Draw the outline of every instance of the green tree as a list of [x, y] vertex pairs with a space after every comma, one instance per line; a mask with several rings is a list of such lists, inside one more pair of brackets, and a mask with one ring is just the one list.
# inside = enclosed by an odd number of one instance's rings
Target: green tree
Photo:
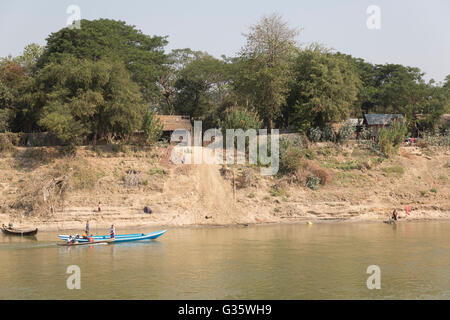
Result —
[[359, 78], [352, 65], [345, 59], [339, 56], [326, 51], [318, 47], [304, 50], [298, 54], [294, 71], [295, 73], [295, 81], [291, 87], [290, 94], [287, 101], [290, 114], [289, 122], [293, 127], [306, 132], [311, 128], [316, 126], [323, 127], [330, 122], [341, 121], [345, 119], [349, 116], [352, 104], [356, 101], [360, 82]]
[[13, 96], [12, 95], [10, 88], [9, 88], [5, 85], [1, 79], [0, 80], [0, 132], [4, 132], [8, 130], [9, 130], [10, 126], [11, 116], [11, 104]]
[[417, 68], [407, 67], [397, 64], [388, 64], [384, 65], [375, 65], [376, 75], [376, 84], [378, 91], [376, 98], [376, 111], [386, 113], [399, 113], [407, 116], [408, 119], [412, 119], [427, 97], [427, 87], [423, 79], [423, 73]]
[[198, 51], [193, 51], [188, 48], [184, 49], [176, 49], [171, 51], [167, 56], [167, 63], [163, 67], [163, 71], [160, 76], [158, 82], [161, 92], [161, 99], [159, 105], [159, 111], [164, 114], [173, 115], [176, 111], [175, 106], [177, 95], [177, 88], [175, 87], [177, 80], [181, 77], [180, 73], [185, 69], [187, 65], [195, 60], [202, 53]]
[[156, 36], [151, 37], [144, 34], [133, 26], [128, 26], [125, 22], [106, 19], [92, 20], [81, 20], [81, 29], [64, 28], [50, 35], [47, 39], [47, 44], [38, 64], [41, 67], [51, 62], [60, 60], [66, 55], [73, 55], [79, 59], [87, 59], [95, 61], [106, 58], [120, 60], [132, 74], [132, 79], [139, 84], [142, 93], [147, 102], [153, 102], [160, 98], [160, 93], [157, 82], [163, 70], [163, 66], [166, 62], [166, 56], [163, 49], [167, 42], [166, 37]]
[[298, 34], [298, 30], [290, 28], [280, 15], [274, 14], [260, 18], [258, 23], [250, 27], [249, 32], [246, 36], [246, 44], [242, 49], [238, 58], [235, 62], [237, 69], [236, 75], [234, 79], [234, 87], [240, 98], [239, 104], [255, 109], [269, 128], [273, 128], [273, 122], [281, 117], [282, 113], [282, 108], [285, 104], [290, 82], [292, 78], [291, 68], [297, 51], [296, 38]]
[[25, 91], [32, 80], [29, 76], [25, 74], [25, 69], [15, 61], [12, 57], [1, 59], [0, 66], [0, 131], [13, 130], [15, 129], [16, 115], [16, 110], [20, 101], [26, 98], [26, 93]]
[[131, 80], [131, 76], [120, 61], [103, 60], [95, 61], [72, 58], [67, 58], [58, 63], [50, 63], [42, 69], [37, 79], [38, 85], [46, 94], [42, 114], [39, 121], [39, 125], [53, 132], [64, 142], [68, 144], [78, 144], [90, 137], [94, 142], [98, 139], [105, 139], [109, 141], [116, 137], [126, 138], [136, 130], [141, 128], [145, 108], [137, 85]]
[[42, 55], [44, 51], [43, 47], [35, 43], [31, 43], [25, 47], [23, 53], [19, 56], [13, 60], [20, 65], [24, 70], [25, 74], [30, 75], [35, 75], [38, 70], [37, 64]]
[[207, 125], [215, 125], [214, 121], [218, 118], [218, 109], [227, 99], [230, 93], [229, 86], [230, 76], [228, 66], [226, 62], [215, 58], [206, 53], [199, 52], [195, 52], [193, 57], [187, 63], [178, 73], [175, 83], [175, 87], [176, 95], [174, 101], [174, 109], [178, 114], [185, 115], [206, 120]]

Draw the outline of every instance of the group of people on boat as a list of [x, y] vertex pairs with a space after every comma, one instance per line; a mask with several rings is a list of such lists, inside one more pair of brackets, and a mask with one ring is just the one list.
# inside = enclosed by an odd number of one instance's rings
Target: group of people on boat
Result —
[[[85, 230], [82, 236], [80, 237], [78, 234], [75, 236], [70, 235], [67, 241], [67, 243], [74, 243], [74, 244], [78, 243], [78, 240], [81, 239], [88, 239], [90, 243], [91, 242], [94, 242], [94, 239], [93, 234], [89, 234], [90, 227], [89, 222], [89, 220], [87, 220], [86, 223]], [[114, 223], [110, 228], [110, 237], [111, 239], [115, 238], [116, 233]]]

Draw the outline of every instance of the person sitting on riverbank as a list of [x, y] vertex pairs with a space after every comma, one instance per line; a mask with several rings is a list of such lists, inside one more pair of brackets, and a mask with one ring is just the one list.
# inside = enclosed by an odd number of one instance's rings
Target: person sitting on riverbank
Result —
[[398, 215], [396, 210], [395, 208], [392, 214], [392, 218], [390, 218], [394, 221], [397, 221], [398, 219]]

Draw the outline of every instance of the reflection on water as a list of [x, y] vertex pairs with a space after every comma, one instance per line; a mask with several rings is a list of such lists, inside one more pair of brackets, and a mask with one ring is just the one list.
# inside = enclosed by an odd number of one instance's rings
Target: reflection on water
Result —
[[[394, 226], [381, 223], [357, 224], [278, 225], [273, 226], [218, 228], [173, 228], [156, 241], [73, 247], [59, 247], [55, 245], [56, 233], [39, 233], [34, 239], [0, 235], [0, 299], [385, 299], [389, 298], [408, 299], [450, 299], [450, 222], [431, 222], [427, 223], [405, 223]], [[67, 290], [66, 285], [66, 270], [69, 265], [78, 265], [81, 269], [81, 290]], [[381, 290], [367, 290], [366, 281], [369, 276], [366, 272], [369, 265], [378, 265], [381, 269]], [[122, 233], [156, 230], [117, 230]]]

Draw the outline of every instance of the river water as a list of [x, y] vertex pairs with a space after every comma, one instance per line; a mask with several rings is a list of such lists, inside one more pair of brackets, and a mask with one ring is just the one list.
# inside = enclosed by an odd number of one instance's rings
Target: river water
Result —
[[[450, 299], [450, 222], [424, 222], [420, 223], [400, 223], [396, 226], [379, 223], [336, 223], [307, 225], [303, 224], [215, 228], [170, 228], [168, 232], [156, 241], [75, 247], [57, 247], [55, 232], [39, 232], [36, 238], [23, 238], [0, 235], [0, 299]], [[70, 265], [79, 265], [81, 289], [68, 290], [66, 281], [71, 275], [65, 273]], [[367, 274], [367, 268], [373, 264], [380, 268], [381, 289], [369, 290], [366, 283], [371, 274]], [[117, 233], [152, 232], [157, 228], [124, 230], [117, 228]]]

